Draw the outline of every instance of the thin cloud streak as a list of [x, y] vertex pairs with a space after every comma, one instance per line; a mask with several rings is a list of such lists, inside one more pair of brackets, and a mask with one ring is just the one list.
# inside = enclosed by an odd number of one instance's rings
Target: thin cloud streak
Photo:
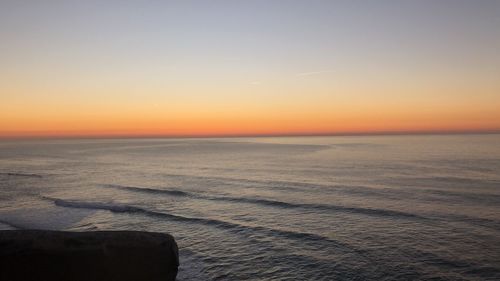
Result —
[[305, 72], [296, 74], [296, 77], [301, 77], [317, 75], [325, 73], [328, 73], [332, 71], [316, 71], [314, 72]]

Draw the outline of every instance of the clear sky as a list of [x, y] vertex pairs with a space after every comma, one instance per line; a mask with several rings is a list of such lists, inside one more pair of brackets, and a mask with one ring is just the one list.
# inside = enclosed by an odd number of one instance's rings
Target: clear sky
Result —
[[142, 136], [155, 135], [176, 136], [351, 133], [437, 131], [488, 131], [500, 129], [500, 0], [429, 0], [357, 1], [274, 0], [136, 1], [44, 1], [0, 0], [0, 137], [37, 136]]

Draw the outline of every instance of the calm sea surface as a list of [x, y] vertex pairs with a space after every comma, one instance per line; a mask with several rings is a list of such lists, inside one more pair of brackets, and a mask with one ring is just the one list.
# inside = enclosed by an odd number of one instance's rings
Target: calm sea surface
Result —
[[179, 280], [500, 280], [500, 135], [452, 135], [444, 136], [312, 137], [276, 138], [82, 140], [0, 141], [0, 229], [51, 229], [80, 231], [103, 230], [133, 230], [167, 232], [175, 236], [180, 247], [181, 263]]

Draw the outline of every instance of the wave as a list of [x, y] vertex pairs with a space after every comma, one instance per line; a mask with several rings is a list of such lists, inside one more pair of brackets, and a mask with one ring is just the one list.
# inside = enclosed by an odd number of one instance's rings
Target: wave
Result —
[[[219, 186], [226, 185], [251, 186], [254, 188], [257, 187], [279, 189], [288, 191], [292, 190], [302, 192], [306, 191], [311, 193], [311, 190], [323, 192], [346, 188], [352, 188], [352, 186], [334, 185], [330, 185], [315, 183], [302, 182], [279, 180], [264, 180], [234, 177], [210, 176], [179, 174], [170, 174], [162, 173], [158, 175], [168, 178], [184, 180], [189, 180], [200, 181], [206, 184], [215, 183]], [[369, 187], [360, 187], [363, 188], [369, 189]]]
[[107, 187], [108, 187], [121, 189], [133, 191], [149, 193], [158, 194], [166, 194], [174, 196], [194, 196], [194, 194], [187, 192], [178, 190], [166, 189], [160, 189], [148, 188], [138, 187], [128, 186], [107, 184], [102, 186]]
[[37, 178], [41, 178], [44, 176], [37, 174], [30, 173], [26, 173], [8, 172], [3, 172], [5, 173], [0, 173], [0, 175], [10, 176], [15, 177], [28, 177]]
[[241, 203], [254, 204], [258, 205], [289, 209], [301, 209], [316, 210], [328, 212], [339, 212], [357, 214], [395, 219], [410, 219], [430, 222], [438, 220], [448, 220], [463, 222], [496, 230], [500, 229], [500, 221], [489, 219], [474, 217], [443, 214], [430, 214], [427, 216], [423, 216], [415, 214], [393, 210], [344, 206], [325, 204], [293, 203], [275, 200], [258, 198], [233, 197], [225, 196], [217, 196], [170, 189], [159, 189], [117, 185], [106, 185], [104, 186], [121, 189], [130, 191], [162, 195], [185, 197], [196, 199], [217, 201]]
[[123, 213], [127, 213], [144, 212], [144, 209], [128, 205], [118, 204], [113, 204], [101, 202], [76, 201], [45, 197], [44, 197], [44, 199], [53, 200], [54, 204], [58, 206], [76, 208], [89, 209], [108, 210], [114, 212]]
[[218, 198], [214, 198], [213, 200], [218, 200], [231, 201], [242, 202], [265, 205], [271, 206], [275, 206], [285, 208], [294, 208], [315, 209], [323, 211], [327, 211], [344, 212], [361, 214], [368, 215], [388, 217], [395, 218], [417, 218], [424, 219], [426, 218], [414, 214], [397, 211], [381, 209], [376, 209], [356, 207], [351, 207], [327, 204], [316, 204], [296, 203], [292, 203], [274, 200], [264, 199], [249, 198], [227, 197], [222, 197]]
[[239, 177], [231, 177], [181, 174], [167, 174], [163, 173], [158, 174], [169, 179], [178, 180], [185, 182], [194, 181], [194, 184], [200, 184], [211, 187], [223, 187], [223, 186], [244, 188], [248, 187], [266, 190], [281, 190], [287, 192], [295, 192], [300, 196], [300, 194], [309, 194], [314, 193], [322, 195], [327, 194], [345, 194], [359, 196], [363, 198], [370, 197], [380, 198], [385, 200], [389, 199], [399, 201], [403, 197], [419, 201], [423, 200], [420, 196], [416, 196], [414, 191], [398, 188], [394, 188], [386, 182], [373, 182], [368, 185], [357, 184], [355, 185], [350, 185], [333, 183], [329, 184], [283, 180], [268, 180], [254, 179]]
[[188, 223], [194, 223], [206, 225], [234, 231], [239, 233], [252, 232], [259, 232], [278, 237], [288, 238], [318, 242], [327, 242], [334, 243], [338, 246], [353, 250], [351, 246], [346, 245], [338, 241], [333, 240], [327, 237], [316, 234], [277, 229], [261, 226], [252, 226], [239, 224], [215, 219], [195, 217], [173, 214], [148, 209], [136, 206], [118, 203], [74, 200], [63, 199], [47, 197], [42, 197], [43, 199], [52, 201], [55, 205], [63, 207], [88, 209], [97, 210], [105, 210], [117, 213], [123, 213], [138, 214], [158, 218], [168, 219], [172, 221]]
[[138, 187], [117, 185], [104, 185], [107, 187], [122, 189], [137, 192], [178, 196], [207, 200], [232, 202], [253, 204], [290, 209], [294, 209], [298, 208], [303, 209], [311, 209], [323, 211], [327, 211], [353, 213], [374, 216], [396, 218], [429, 219], [415, 214], [391, 210], [341, 206], [339, 205], [323, 204], [293, 203], [275, 200], [258, 198], [233, 197], [227, 196], [214, 196], [177, 190], [169, 189], [159, 189]]

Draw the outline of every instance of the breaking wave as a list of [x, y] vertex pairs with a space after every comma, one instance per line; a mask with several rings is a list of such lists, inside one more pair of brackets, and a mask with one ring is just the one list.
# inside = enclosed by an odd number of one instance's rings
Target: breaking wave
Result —
[[215, 219], [194, 217], [167, 213], [148, 209], [136, 206], [118, 203], [89, 201], [71, 200], [47, 197], [42, 197], [43, 199], [52, 201], [57, 206], [72, 208], [78, 208], [96, 210], [105, 210], [117, 213], [121, 213], [138, 214], [158, 218], [168, 219], [172, 221], [207, 225], [234, 231], [239, 233], [252, 232], [258, 232], [265, 233], [269, 235], [287, 238], [303, 240], [335, 243], [339, 246], [346, 248], [352, 248], [352, 247], [331, 239], [327, 237], [316, 234], [277, 229], [260, 226], [252, 226], [239, 224]]

